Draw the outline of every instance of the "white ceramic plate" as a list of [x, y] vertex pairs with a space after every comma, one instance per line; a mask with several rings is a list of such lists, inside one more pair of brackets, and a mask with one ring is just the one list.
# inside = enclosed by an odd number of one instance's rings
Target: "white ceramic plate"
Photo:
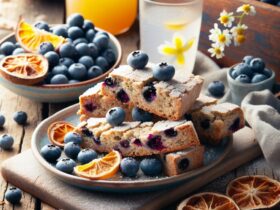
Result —
[[231, 149], [232, 145], [232, 137], [225, 139], [219, 147], [206, 147], [204, 162], [204, 166], [200, 168], [177, 176], [169, 177], [163, 175], [158, 177], [146, 177], [140, 174], [140, 178], [135, 179], [127, 178], [121, 178], [105, 180], [99, 180], [95, 181], [69, 174], [64, 173], [58, 170], [44, 159], [40, 154], [40, 149], [46, 144], [50, 143], [47, 136], [47, 129], [50, 124], [56, 121], [67, 121], [77, 125], [79, 121], [79, 116], [76, 115], [79, 105], [75, 104], [58, 112], [40, 123], [35, 130], [32, 137], [32, 150], [35, 157], [46, 170], [59, 179], [67, 183], [84, 189], [104, 191], [109, 192], [128, 192], [150, 191], [174, 186], [184, 181], [202, 173], [208, 170], [216, 165], [225, 158]]

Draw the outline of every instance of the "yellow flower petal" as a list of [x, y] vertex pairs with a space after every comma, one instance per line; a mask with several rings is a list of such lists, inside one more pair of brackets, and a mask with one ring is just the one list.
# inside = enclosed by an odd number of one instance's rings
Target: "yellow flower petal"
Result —
[[182, 38], [178, 36], [174, 36], [173, 39], [173, 43], [176, 49], [179, 49], [183, 47], [184, 43], [182, 42], [184, 42]]
[[167, 55], [175, 55], [177, 52], [175, 48], [169, 45], [162, 45], [159, 47], [159, 51], [164, 54]]
[[177, 54], [176, 59], [178, 64], [182, 65], [185, 64], [185, 58], [183, 54], [181, 53], [179, 54]]
[[195, 40], [195, 38], [193, 38], [188, 41], [187, 42], [183, 47], [184, 52], [185, 51], [188, 51], [192, 46]]

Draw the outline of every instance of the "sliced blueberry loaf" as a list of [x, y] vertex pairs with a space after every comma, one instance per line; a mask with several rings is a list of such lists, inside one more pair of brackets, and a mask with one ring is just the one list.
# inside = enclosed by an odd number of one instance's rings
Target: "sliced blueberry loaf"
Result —
[[228, 103], [220, 103], [222, 104], [217, 104], [203, 107], [199, 110], [195, 111], [190, 114], [190, 117], [193, 123], [201, 141], [204, 142], [208, 142], [212, 144], [218, 144], [223, 138], [228, 136], [232, 134], [236, 131], [245, 126], [245, 122], [243, 112], [240, 107], [234, 104]]
[[[77, 114], [81, 115], [79, 120], [83, 121], [92, 117], [104, 117], [109, 109], [113, 107], [117, 107], [121, 106], [127, 113], [130, 113], [132, 108], [131, 104], [122, 104], [120, 101], [112, 99], [112, 98], [101, 94], [101, 83], [99, 83], [85, 92], [79, 97], [79, 102], [80, 106], [79, 110]], [[131, 120], [131, 114], [127, 114], [126, 116], [126, 120], [129, 121]]]
[[131, 102], [136, 106], [144, 110], [152, 113], [160, 117], [172, 120], [180, 120], [184, 114], [190, 110], [196, 99], [199, 96], [203, 82], [203, 79], [199, 76], [190, 75], [179, 81], [174, 79], [167, 81], [158, 81], [153, 77], [152, 64], [142, 69], [134, 69], [127, 65], [123, 65], [111, 72], [108, 78], [105, 79], [102, 86], [102, 94], [108, 96], [115, 98], [125, 104]]
[[203, 165], [204, 153], [204, 146], [200, 145], [202, 146], [196, 146], [180, 151], [161, 155], [161, 158], [167, 175], [170, 176], [178, 175], [185, 172], [196, 169], [202, 166]]
[[82, 147], [87, 148], [92, 148], [99, 152], [109, 152], [113, 149], [119, 150], [123, 156], [144, 156], [158, 154], [183, 150], [192, 146], [201, 145], [192, 122], [183, 120], [181, 121], [160, 121], [156, 123], [150, 122], [146, 122], [142, 123], [138, 122], [124, 122], [119, 126], [112, 127], [111, 125], [107, 123], [105, 118], [90, 118], [89, 120], [80, 124], [75, 130], [82, 135], [83, 139]]

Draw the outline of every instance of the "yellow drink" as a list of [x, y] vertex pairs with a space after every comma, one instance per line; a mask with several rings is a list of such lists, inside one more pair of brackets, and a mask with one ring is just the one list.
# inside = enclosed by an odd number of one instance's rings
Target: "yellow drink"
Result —
[[108, 31], [114, 34], [120, 34], [126, 31], [130, 28], [134, 21], [136, 17], [137, 11], [137, 0], [66, 0], [66, 12], [67, 16], [73, 13], [79, 13], [83, 15], [87, 19], [91, 20], [96, 26], [100, 28]]

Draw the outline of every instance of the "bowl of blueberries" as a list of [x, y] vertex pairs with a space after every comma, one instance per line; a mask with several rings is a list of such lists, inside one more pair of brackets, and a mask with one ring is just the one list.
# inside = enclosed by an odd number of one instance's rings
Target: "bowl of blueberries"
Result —
[[[78, 14], [73, 14], [67, 18], [66, 24], [54, 25], [52, 26], [44, 21], [40, 21], [34, 24], [34, 27], [54, 34], [65, 38], [66, 42], [60, 45], [58, 49], [54, 49], [51, 42], [42, 42], [37, 52], [44, 56], [48, 61], [48, 72], [43, 81], [35, 85], [31, 85], [16, 84], [0, 76], [0, 84], [15, 93], [35, 101], [42, 102], [58, 103], [77, 100], [82, 93], [102, 80], [104, 80], [109, 73], [121, 63], [122, 51], [119, 41], [110, 33], [95, 27], [91, 21], [84, 19], [82, 15]], [[26, 52], [17, 41], [14, 32], [0, 41], [0, 60], [7, 56], [20, 54]]]
[[227, 78], [229, 87], [231, 92], [232, 102], [240, 105], [244, 97], [249, 93], [253, 91], [260, 91], [266, 89], [271, 90], [274, 84], [275, 80], [275, 75], [274, 71], [270, 70], [271, 69], [266, 68], [265, 62], [260, 58], [256, 58], [252, 56], [248, 55], [243, 58], [242, 62], [235, 65], [230, 68], [227, 74]]

